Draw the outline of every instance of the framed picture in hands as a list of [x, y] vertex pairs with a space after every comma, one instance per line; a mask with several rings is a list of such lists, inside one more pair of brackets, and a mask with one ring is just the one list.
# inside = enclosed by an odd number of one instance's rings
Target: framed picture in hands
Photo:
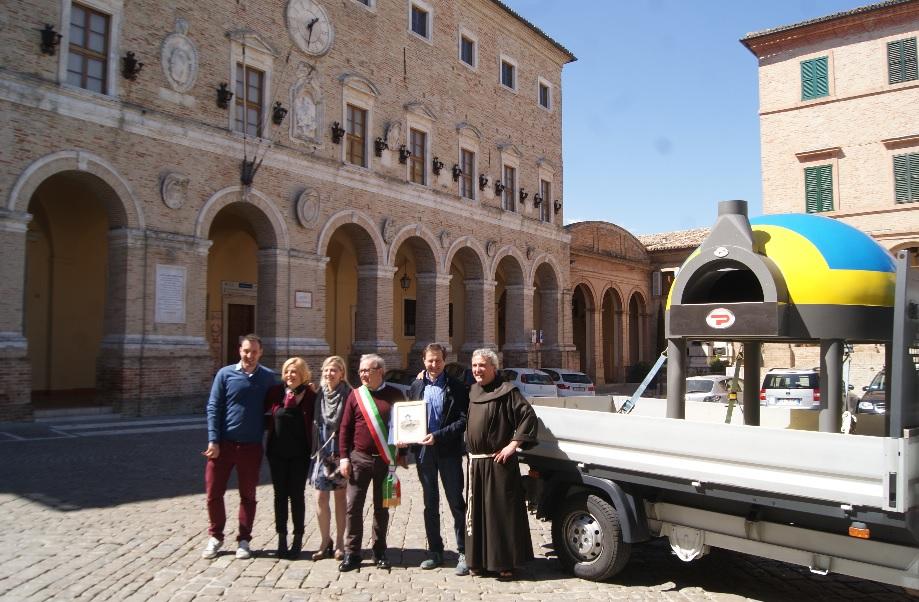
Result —
[[427, 434], [427, 405], [424, 400], [398, 402], [393, 405], [393, 441], [408, 444], [420, 443]]

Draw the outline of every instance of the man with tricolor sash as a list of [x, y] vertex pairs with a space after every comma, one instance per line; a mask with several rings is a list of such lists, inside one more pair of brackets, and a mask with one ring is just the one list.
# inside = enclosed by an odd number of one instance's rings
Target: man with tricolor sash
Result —
[[343, 572], [360, 568], [363, 531], [363, 509], [368, 489], [373, 486], [373, 523], [372, 545], [375, 566], [389, 570], [390, 565], [385, 556], [389, 508], [398, 505], [400, 493], [396, 465], [406, 466], [405, 454], [400, 454], [392, 443], [390, 433], [392, 404], [406, 399], [401, 391], [384, 383], [385, 362], [375, 353], [361, 356], [359, 375], [362, 386], [352, 391], [345, 404], [339, 431], [340, 459], [340, 472], [348, 481], [346, 496], [346, 515], [345, 556], [338, 569]]

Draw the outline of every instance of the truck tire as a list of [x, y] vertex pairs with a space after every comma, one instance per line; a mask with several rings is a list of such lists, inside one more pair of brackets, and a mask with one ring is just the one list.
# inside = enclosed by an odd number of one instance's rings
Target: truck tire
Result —
[[552, 534], [554, 549], [561, 564], [576, 576], [585, 580], [598, 581], [608, 579], [622, 570], [630, 556], [631, 545], [623, 541], [618, 514], [615, 508], [601, 496], [590, 494], [581, 494], [570, 497], [563, 503], [552, 524]]

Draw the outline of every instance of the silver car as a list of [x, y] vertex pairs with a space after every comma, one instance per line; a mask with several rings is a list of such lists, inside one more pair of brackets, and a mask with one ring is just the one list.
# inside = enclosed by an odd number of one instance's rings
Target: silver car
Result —
[[765, 376], [760, 393], [760, 405], [790, 407], [806, 409], [819, 409], [821, 405], [819, 382], [819, 373], [813, 369], [771, 369]]
[[[686, 401], [728, 403], [733, 377], [722, 375], [705, 375], [701, 376], [690, 377], [686, 379]], [[738, 379], [736, 393], [742, 393], [742, 381]]]

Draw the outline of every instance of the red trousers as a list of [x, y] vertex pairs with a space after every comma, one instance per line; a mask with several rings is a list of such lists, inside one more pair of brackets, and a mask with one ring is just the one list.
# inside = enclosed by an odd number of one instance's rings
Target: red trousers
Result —
[[208, 532], [210, 536], [222, 541], [224, 537], [224, 529], [226, 522], [226, 514], [224, 497], [232, 468], [236, 466], [240, 499], [238, 516], [239, 526], [237, 541], [250, 540], [256, 511], [256, 488], [259, 480], [260, 466], [263, 453], [261, 443], [239, 443], [231, 441], [220, 441], [220, 455], [215, 459], [208, 459], [206, 465], [205, 480], [209, 526]]

